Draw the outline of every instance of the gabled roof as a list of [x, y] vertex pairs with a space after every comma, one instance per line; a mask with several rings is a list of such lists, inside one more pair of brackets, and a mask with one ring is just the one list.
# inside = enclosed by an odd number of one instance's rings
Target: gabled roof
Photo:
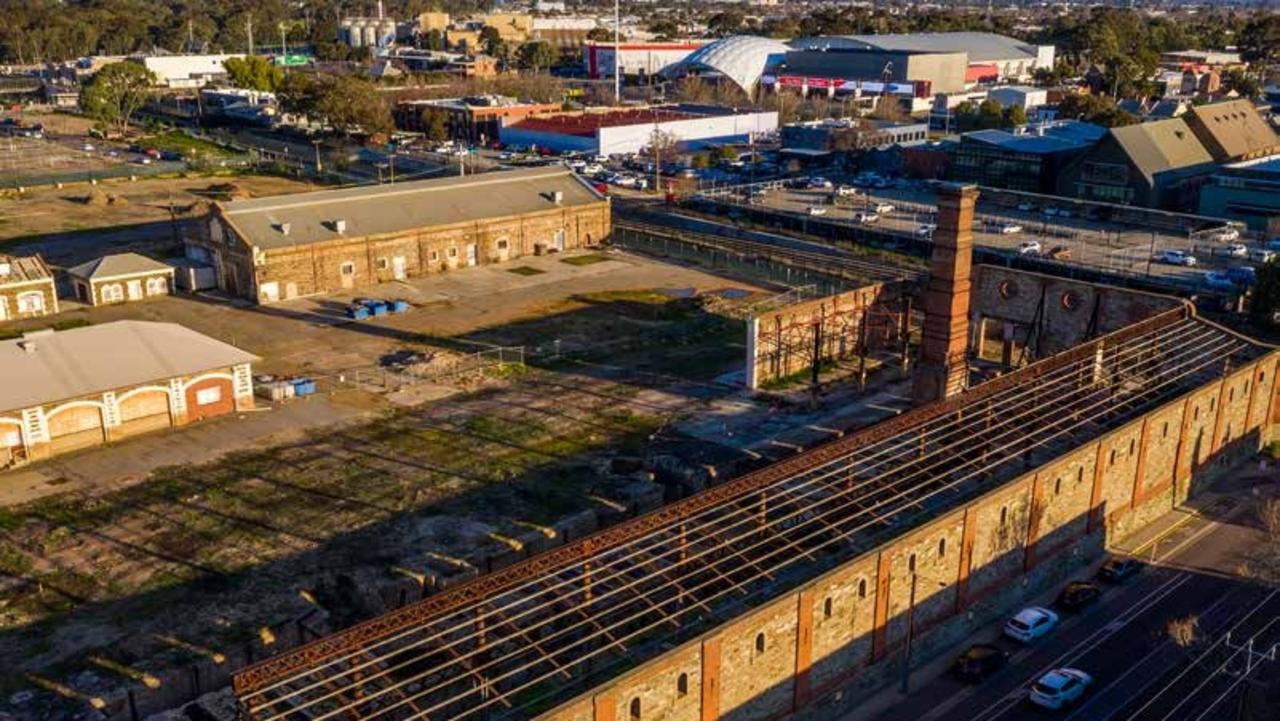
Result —
[[[310, 192], [226, 202], [216, 206], [248, 243], [262, 249], [283, 248], [345, 238], [357, 238], [467, 222], [492, 220], [563, 207], [572, 207], [604, 202], [603, 197], [566, 167], [492, 172], [463, 177], [455, 177]], [[554, 198], [557, 192], [562, 193], [559, 206]]]
[[1234, 100], [1192, 107], [1188, 112], [1188, 120], [1192, 129], [1217, 162], [1228, 162], [1273, 154], [1280, 151], [1280, 138], [1249, 100]]
[[26, 284], [38, 281], [52, 281], [52, 274], [41, 256], [37, 255], [27, 256], [13, 256], [0, 254], [0, 267], [7, 266], [7, 272], [0, 275], [0, 286]]
[[173, 272], [173, 267], [137, 253], [131, 252], [104, 256], [68, 269], [67, 273], [72, 276], [89, 280], [95, 280], [148, 273]]
[[1111, 135], [1137, 168], [1152, 183], [1157, 174], [1212, 165], [1213, 159], [1182, 117], [1115, 128], [1111, 129]]
[[258, 360], [254, 355], [177, 324], [128, 320], [54, 332], [46, 331], [28, 335], [21, 339], [0, 341], [0, 376], [9, 382], [0, 383], [0, 411], [9, 411], [190, 375]]

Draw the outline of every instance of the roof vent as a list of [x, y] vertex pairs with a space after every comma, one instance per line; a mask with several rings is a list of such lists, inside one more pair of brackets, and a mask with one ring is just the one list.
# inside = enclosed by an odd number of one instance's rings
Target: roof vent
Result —
[[289, 236], [291, 229], [291, 222], [283, 222], [278, 224], [279, 231], [282, 235]]
[[33, 339], [23, 339], [18, 342], [18, 346], [27, 353], [35, 353], [37, 349], [37, 342]]
[[339, 234], [344, 234], [347, 228], [347, 224], [345, 219], [336, 219], [330, 222], [333, 230], [333, 231]]
[[555, 204], [559, 205], [563, 202], [564, 196], [563, 191], [554, 191], [552, 194], [552, 199]]

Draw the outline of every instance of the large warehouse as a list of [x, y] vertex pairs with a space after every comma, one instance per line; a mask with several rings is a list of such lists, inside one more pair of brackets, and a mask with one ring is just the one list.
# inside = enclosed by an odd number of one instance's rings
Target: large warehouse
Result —
[[303, 193], [214, 204], [201, 235], [187, 240], [186, 257], [214, 266], [218, 287], [232, 294], [266, 303], [437, 273], [446, 270], [506, 261], [522, 256], [573, 249], [596, 244], [608, 237], [611, 225], [609, 202], [565, 167], [532, 169]]
[[0, 468], [96, 445], [150, 431], [168, 428], [253, 407], [251, 365], [258, 357], [177, 324], [137, 321], [119, 321], [63, 331], [40, 331], [0, 343], [0, 403]]
[[650, 144], [656, 131], [673, 137], [683, 149], [694, 149], [720, 143], [744, 143], [755, 137], [778, 130], [778, 113], [773, 111], [738, 110], [715, 106], [680, 104], [640, 108], [612, 109], [602, 112], [590, 111], [530, 117], [501, 129], [499, 137], [507, 146], [545, 148], [555, 152], [573, 151], [604, 155], [637, 153]]
[[588, 42], [583, 48], [583, 64], [588, 76], [593, 79], [613, 78], [615, 63], [623, 76], [634, 77], [642, 79], [656, 75], [671, 66], [681, 61], [711, 41], [705, 40], [684, 40], [668, 42], [623, 42], [616, 45], [611, 42]]

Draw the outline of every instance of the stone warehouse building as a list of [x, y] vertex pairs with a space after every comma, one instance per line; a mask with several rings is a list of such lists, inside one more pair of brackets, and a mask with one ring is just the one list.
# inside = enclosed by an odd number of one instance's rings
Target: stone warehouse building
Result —
[[0, 467], [15, 465], [160, 429], [173, 427], [253, 407], [251, 365], [258, 357], [177, 324], [136, 321], [120, 321], [64, 331], [40, 331], [0, 343], [0, 426]]
[[170, 294], [173, 288], [175, 270], [172, 266], [133, 252], [109, 255], [78, 265], [67, 270], [77, 299], [94, 306], [137, 301]]
[[213, 265], [220, 289], [263, 303], [399, 280], [537, 254], [565, 251], [600, 243], [608, 237], [611, 228], [609, 200], [565, 168], [534, 169], [314, 192], [215, 204], [204, 226], [204, 235], [187, 240], [187, 257]]
[[0, 254], [0, 321], [44, 316], [59, 313], [56, 291], [52, 273], [41, 256], [12, 256]]
[[[1198, 317], [1192, 304], [1111, 288], [969, 265], [976, 188], [947, 191], [941, 201], [928, 286], [921, 304], [927, 316], [914, 380], [917, 408], [619, 524], [469, 580], [460, 580], [387, 614], [258, 662], [235, 675], [235, 691], [245, 720], [326, 718], [581, 721], [755, 721], [842, 716], [896, 675], [907, 643], [921, 662], [1067, 577], [1116, 539], [1135, 532], [1197, 492], [1222, 459], [1246, 457], [1274, 435], [1279, 352]], [[1032, 361], [985, 382], [976, 382], [972, 318], [1009, 325], [1019, 344], [1032, 349]], [[1039, 322], [1035, 308], [1054, 304], [1051, 322]]]

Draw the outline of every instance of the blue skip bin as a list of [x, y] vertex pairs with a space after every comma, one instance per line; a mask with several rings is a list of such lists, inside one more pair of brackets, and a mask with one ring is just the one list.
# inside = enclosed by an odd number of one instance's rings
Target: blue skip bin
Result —
[[291, 381], [294, 388], [294, 395], [300, 397], [310, 395], [316, 393], [316, 382], [309, 378], [299, 378]]
[[366, 320], [369, 316], [369, 310], [365, 305], [359, 304], [353, 304], [347, 308], [347, 313], [349, 317], [357, 321]]
[[380, 317], [388, 314], [389, 310], [387, 303], [381, 300], [372, 299], [365, 301], [365, 304], [374, 317]]
[[403, 299], [397, 299], [392, 302], [392, 312], [398, 314], [407, 312], [409, 309], [409, 303]]

